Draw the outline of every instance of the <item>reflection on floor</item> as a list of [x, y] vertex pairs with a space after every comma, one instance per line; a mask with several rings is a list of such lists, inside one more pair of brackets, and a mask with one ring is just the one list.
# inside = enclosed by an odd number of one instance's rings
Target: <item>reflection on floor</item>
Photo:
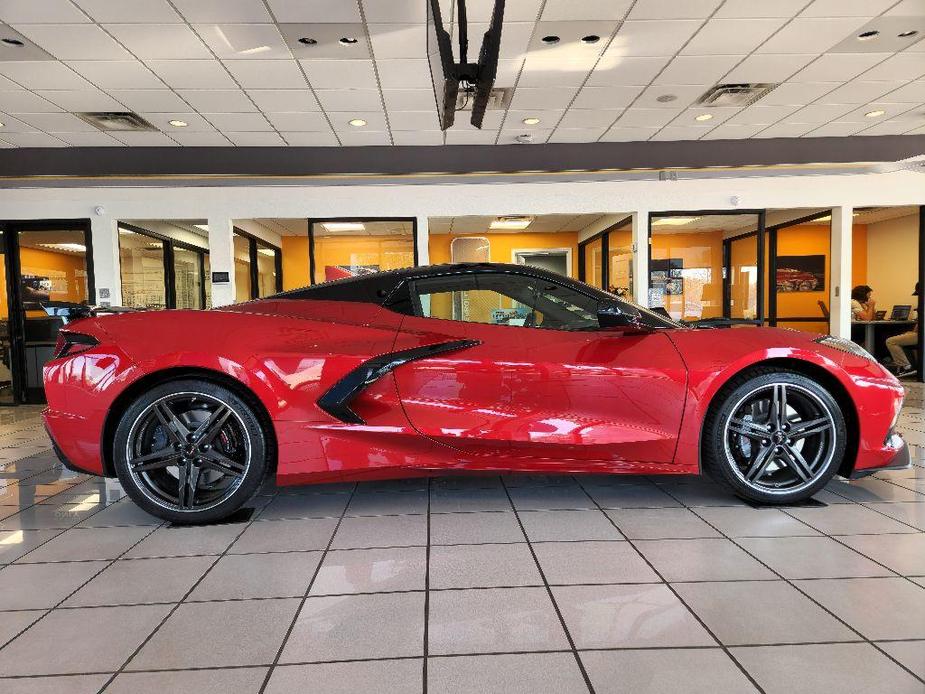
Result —
[[422, 692], [471, 692], [844, 692], [924, 692], [925, 682], [925, 389], [912, 385], [901, 428], [913, 446], [916, 468], [853, 482], [836, 481], [816, 497], [827, 506], [755, 510], [696, 478], [514, 477], [454, 478], [265, 491], [250, 522], [189, 529], [167, 528], [125, 499], [118, 484], [67, 472], [54, 462], [34, 407], [0, 411], [0, 692], [133, 692]]

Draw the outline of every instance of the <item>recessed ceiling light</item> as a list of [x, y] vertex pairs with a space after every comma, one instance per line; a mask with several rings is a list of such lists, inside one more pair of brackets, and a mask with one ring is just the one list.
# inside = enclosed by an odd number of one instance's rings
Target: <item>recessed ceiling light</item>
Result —
[[11, 46], [18, 47], [22, 47], [25, 45], [23, 41], [13, 38], [3, 38], [1, 43]]
[[540, 123], [540, 119], [536, 117], [527, 117], [529, 118], [524, 118], [522, 122], [526, 125], [535, 125], [539, 123]]
[[299, 43], [306, 45], [315, 45], [318, 43], [316, 39], [308, 37], [302, 37], [298, 39]]
[[881, 33], [877, 30], [870, 30], [861, 33], [857, 36], [858, 40], [865, 41], [873, 39], [877, 37]]
[[706, 113], [696, 116], [695, 119], [697, 121], [701, 121], [701, 122], [710, 120], [714, 117], [713, 114]]
[[367, 125], [367, 121], [362, 119], [356, 118], [358, 119], [351, 119], [348, 124], [355, 127], [363, 127]]
[[358, 43], [358, 39], [355, 37], [343, 37], [339, 39], [339, 43], [346, 46], [352, 45]]
[[909, 30], [899, 33], [897, 36], [901, 38], [913, 37], [919, 34], [918, 30]]
[[527, 228], [535, 219], [531, 216], [503, 216], [492, 220], [489, 226], [493, 229], [520, 230]]
[[885, 114], [885, 110], [875, 110], [865, 113], [865, 117], [870, 118], [875, 118], [881, 116]]
[[1, 121], [0, 124], [0, 128], [4, 127], [4, 125]]
[[322, 222], [322, 225], [327, 231], [336, 232], [365, 231], [365, 224], [358, 222]]
[[188, 125], [188, 123], [182, 120], [177, 119], [175, 120], [170, 120], [168, 124], [174, 127], [180, 127], [180, 128], [189, 126]]
[[590, 34], [582, 37], [581, 42], [588, 44], [593, 44], [599, 41], [601, 37], [598, 35]]
[[86, 252], [86, 246], [78, 243], [47, 243], [45, 244], [39, 244], [40, 246], [56, 250], [60, 250], [74, 252]]
[[556, 44], [560, 42], [560, 37], [556, 35], [547, 35], [540, 40], [547, 45], [552, 45]]
[[656, 101], [660, 103], [669, 103], [677, 100], [677, 96], [673, 94], [665, 94], [657, 97]]

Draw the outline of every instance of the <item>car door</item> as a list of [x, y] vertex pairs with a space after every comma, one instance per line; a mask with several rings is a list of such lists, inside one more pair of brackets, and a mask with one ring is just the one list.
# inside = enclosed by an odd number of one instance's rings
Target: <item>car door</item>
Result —
[[401, 402], [412, 425], [424, 436], [479, 460], [484, 467], [507, 465], [499, 458], [530, 459], [550, 468], [581, 468], [593, 461], [617, 465], [623, 462], [669, 463], [673, 458], [686, 391], [686, 370], [678, 352], [664, 332], [599, 329], [596, 313], [599, 298], [582, 292], [578, 287], [537, 275], [524, 272], [473, 271], [413, 279], [394, 350], [455, 342], [462, 346], [443, 354], [405, 364], [394, 372]]

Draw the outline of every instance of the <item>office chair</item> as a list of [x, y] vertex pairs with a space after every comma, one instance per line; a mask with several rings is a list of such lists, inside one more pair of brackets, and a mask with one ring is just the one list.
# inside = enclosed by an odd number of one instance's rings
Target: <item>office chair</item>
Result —
[[823, 300], [818, 300], [818, 304], [822, 312], [824, 318], [828, 320], [830, 316], [828, 308], [826, 304]]

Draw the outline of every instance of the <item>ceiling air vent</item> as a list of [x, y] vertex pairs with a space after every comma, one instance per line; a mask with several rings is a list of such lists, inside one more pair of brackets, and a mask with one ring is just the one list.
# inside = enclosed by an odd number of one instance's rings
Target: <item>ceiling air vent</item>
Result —
[[102, 131], [157, 131], [156, 127], [134, 112], [84, 112], [75, 114], [81, 119]]
[[778, 85], [771, 83], [743, 83], [739, 84], [720, 84], [711, 88], [698, 99], [697, 104], [710, 107], [735, 107], [739, 108], [751, 105], [774, 89]]
[[[492, 88], [488, 100], [486, 110], [505, 110], [509, 105], [513, 94], [513, 90], [509, 88]], [[457, 96], [456, 109], [458, 111], [471, 110], [474, 100], [474, 87], [460, 88]]]

